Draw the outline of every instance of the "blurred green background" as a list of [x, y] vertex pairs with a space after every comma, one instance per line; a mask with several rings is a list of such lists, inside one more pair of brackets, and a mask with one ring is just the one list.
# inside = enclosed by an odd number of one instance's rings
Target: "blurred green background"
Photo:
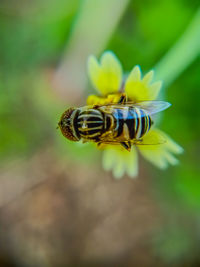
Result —
[[[200, 8], [198, 0], [143, 0], [109, 0], [88, 0], [82, 1], [54, 0], [0, 0], [0, 7], [0, 241], [0, 266], [167, 266], [200, 266], [200, 168], [199, 164], [200, 134], [199, 118], [200, 114]], [[101, 153], [89, 145], [80, 146], [64, 139], [56, 128], [60, 116], [67, 107], [84, 105], [88, 94], [92, 91], [87, 76], [86, 60], [89, 54], [100, 56], [103, 51], [108, 49], [113, 50], [123, 64], [125, 71], [130, 71], [134, 65], [139, 64], [144, 73], [155, 67], [158, 77], [165, 81], [164, 92], [166, 99], [174, 105], [165, 112], [161, 125], [164, 130], [186, 150], [180, 157], [180, 164], [163, 172], [155, 168], [140, 158], [139, 178], [132, 180], [126, 177], [118, 181], [113, 178], [111, 174], [103, 171], [101, 165]]]

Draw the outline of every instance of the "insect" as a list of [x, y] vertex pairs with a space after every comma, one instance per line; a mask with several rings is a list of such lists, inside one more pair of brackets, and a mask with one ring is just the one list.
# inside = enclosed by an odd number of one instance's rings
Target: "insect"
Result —
[[[152, 115], [168, 108], [171, 104], [164, 101], [146, 101], [135, 103], [131, 102], [127, 102], [125, 94], [122, 94], [118, 103], [114, 104], [112, 103], [104, 105], [85, 106], [78, 108], [70, 108], [63, 113], [59, 122], [58, 125], [63, 135], [71, 141], [77, 141], [81, 140], [84, 142], [93, 141], [99, 145], [104, 144], [121, 144], [126, 150], [130, 151], [133, 144], [143, 144], [142, 137], [147, 134], [153, 124]], [[165, 142], [162, 140], [149, 140], [150, 144], [159, 144]]]

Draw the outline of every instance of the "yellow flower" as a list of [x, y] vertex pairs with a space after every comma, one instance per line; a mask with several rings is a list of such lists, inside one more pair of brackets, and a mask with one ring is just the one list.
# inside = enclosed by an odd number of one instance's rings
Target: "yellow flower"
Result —
[[[95, 95], [90, 95], [87, 100], [87, 105], [103, 105], [109, 103], [117, 103], [120, 97], [122, 92], [125, 92], [129, 100], [134, 102], [155, 100], [159, 93], [162, 85], [162, 81], [152, 82], [154, 73], [152, 70], [142, 77], [141, 69], [138, 65], [134, 67], [125, 81], [123, 78], [123, 72], [121, 64], [113, 52], [107, 51], [102, 54], [100, 64], [94, 56], [90, 56], [88, 60], [88, 73], [93, 86], [99, 94], [99, 96]], [[126, 173], [131, 177], [136, 177], [138, 173], [138, 157], [137, 150], [148, 160], [160, 169], [165, 169], [169, 164], [174, 165], [178, 163], [178, 161], [173, 154], [179, 154], [183, 152], [183, 149], [168, 136], [160, 130], [153, 128], [143, 137], [143, 144], [132, 146], [130, 153], [120, 146], [112, 145], [103, 145], [103, 166], [105, 170], [112, 170], [114, 177], [121, 178]], [[156, 141], [165, 140], [164, 144], [157, 145], [144, 145], [149, 143], [151, 144], [151, 139]]]

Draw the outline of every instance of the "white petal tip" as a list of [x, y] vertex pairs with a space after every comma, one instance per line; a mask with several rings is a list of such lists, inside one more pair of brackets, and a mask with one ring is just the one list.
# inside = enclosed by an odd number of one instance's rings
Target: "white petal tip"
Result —
[[154, 70], [150, 70], [152, 71], [147, 72], [143, 78], [143, 82], [148, 85], [151, 84], [152, 81], [154, 76]]
[[119, 60], [115, 54], [115, 53], [109, 50], [107, 51], [105, 51], [102, 55], [100, 59], [101, 64], [104, 64], [106, 62], [112, 62], [113, 65], [113, 61], [115, 65], [117, 63], [119, 68], [121, 69], [122, 68], [121, 64]]
[[166, 102], [166, 109], [172, 106], [173, 105], [169, 102]]
[[141, 69], [140, 65], [136, 65], [133, 69], [134, 70], [139, 73], [140, 73], [140, 76], [142, 72]]
[[113, 177], [117, 180], [122, 179], [123, 175], [124, 174], [118, 174], [114, 172], [113, 173]]
[[179, 146], [176, 153], [179, 154], [180, 154], [184, 153], [184, 149], [180, 146]]
[[128, 174], [129, 178], [132, 179], [137, 179], [138, 175], [139, 174]]
[[141, 69], [139, 65], [136, 65], [131, 72], [130, 76], [131, 80], [140, 81], [141, 79]]
[[106, 51], [102, 54], [101, 58], [105, 56], [109, 56], [116, 57], [116, 56], [113, 51], [109, 50]]
[[88, 68], [91, 64], [96, 63], [97, 63], [97, 58], [93, 55], [89, 55], [87, 61]]

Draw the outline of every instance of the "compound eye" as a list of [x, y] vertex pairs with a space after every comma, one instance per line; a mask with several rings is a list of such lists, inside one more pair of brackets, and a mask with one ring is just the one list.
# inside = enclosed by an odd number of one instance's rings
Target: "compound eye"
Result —
[[71, 122], [71, 119], [69, 117], [66, 121], [67, 126], [70, 126]]
[[75, 135], [74, 137], [74, 132], [72, 128], [71, 121], [71, 116], [74, 110], [75, 109], [71, 108], [69, 109], [62, 114], [60, 121], [58, 124], [63, 135], [68, 139], [72, 141], [78, 141], [77, 137]]

